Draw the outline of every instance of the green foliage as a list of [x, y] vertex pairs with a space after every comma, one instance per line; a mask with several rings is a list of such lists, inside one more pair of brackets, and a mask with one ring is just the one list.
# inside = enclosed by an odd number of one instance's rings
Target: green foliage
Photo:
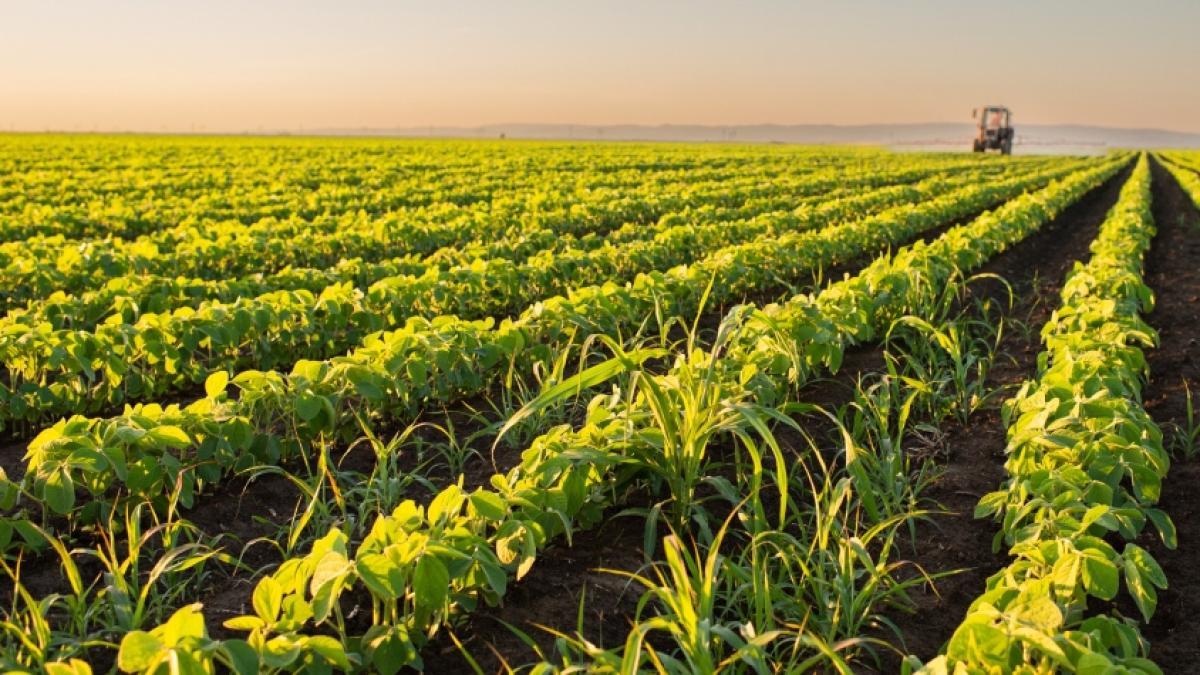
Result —
[[[0, 243], [5, 273], [26, 273], [30, 285], [4, 301], [29, 303], [0, 326], [8, 379], [0, 394], [12, 421], [41, 419], [58, 411], [86, 413], [193, 388], [204, 396], [186, 405], [136, 404], [109, 418], [70, 417], [46, 429], [30, 444], [23, 481], [0, 480], [0, 496], [8, 509], [42, 504], [54, 525], [102, 534], [93, 556], [105, 570], [105, 587], [93, 598], [80, 582], [70, 598], [39, 601], [20, 588], [21, 609], [4, 630], [35, 637], [15, 665], [82, 673], [84, 649], [117, 649], [116, 667], [125, 672], [393, 672], [422, 666], [421, 648], [446, 625], [482, 604], [496, 604], [531, 570], [549, 543], [595, 525], [635, 487], [650, 487], [674, 527], [696, 529], [694, 542], [668, 537], [628, 643], [614, 652], [582, 650], [596, 669], [695, 671], [826, 668], [847, 673], [855, 656], [875, 643], [860, 637], [885, 603], [903, 603], [910, 582], [895, 579], [894, 533], [916, 516], [900, 442], [920, 396], [894, 363], [886, 384], [862, 394], [863, 415], [879, 422], [878, 433], [843, 427], [842, 456], [817, 470], [784, 454], [773, 430], [805, 431], [790, 418], [796, 386], [839, 368], [847, 347], [883, 339], [898, 319], [936, 336], [961, 388], [980, 367], [972, 340], [944, 321], [948, 286], [1043, 224], [1127, 163], [1128, 155], [1082, 161], [905, 158], [857, 166], [854, 153], [793, 157], [748, 177], [741, 150], [712, 150], [707, 163], [688, 155], [632, 171], [559, 150], [558, 163], [516, 187], [512, 203], [499, 198], [504, 179], [481, 176], [475, 154], [422, 193], [369, 188], [383, 203], [364, 202], [356, 182], [344, 192], [280, 168], [272, 180], [318, 186], [311, 203], [282, 205], [316, 222], [251, 217], [270, 206], [269, 191], [229, 198], [229, 226], [136, 222], [124, 211], [114, 227], [140, 238], [108, 241], [110, 255], [75, 237], [94, 236], [97, 224], [81, 218], [43, 223], [25, 251]], [[190, 542], [177, 518], [205, 488], [239, 471], [267, 472], [297, 462], [316, 465], [309, 479], [295, 478], [309, 504], [276, 543], [286, 560], [258, 579], [243, 615], [224, 621], [241, 639], [212, 639], [189, 591], [215, 550]], [[406, 496], [395, 448], [369, 432], [374, 422], [406, 424], [430, 408], [496, 391], [539, 391], [500, 432], [536, 433], [516, 465], [475, 489], [450, 481], [423, 503]], [[1163, 573], [1145, 551], [1131, 544], [1118, 554], [1095, 535], [1067, 547], [1031, 548], [1058, 581], [1110, 599], [1124, 580], [1142, 612], [1152, 611]], [[776, 305], [736, 308], [707, 342], [695, 324], [683, 351], [669, 351], [671, 326], [879, 251], [995, 207], [938, 238], [883, 255], [857, 275]], [[1127, 624], [1096, 616], [1072, 627], [1062, 653], [1085, 664], [1102, 645], [1139, 642]], [[1089, 533], [1138, 531], [1148, 521], [1169, 532], [1166, 514], [1121, 507], [1070, 515]], [[383, 464], [344, 494], [328, 450], [364, 437]], [[0, 545], [50, 547], [68, 564], [75, 553], [26, 520], [0, 522]], [[709, 451], [721, 439], [737, 448], [735, 480], [711, 474]], [[1152, 500], [1159, 464], [1134, 464], [1132, 498]], [[737, 506], [719, 528], [697, 495], [702, 485]], [[555, 426], [544, 414], [591, 395], [581, 419]], [[1057, 612], [1041, 601], [1030, 609], [1031, 620], [1050, 627]], [[44, 612], [67, 606], [77, 626], [52, 626]], [[664, 334], [659, 349], [639, 348], [656, 327]], [[164, 212], [203, 219], [180, 200]], [[139, 549], [152, 533], [163, 538], [162, 552]], [[371, 221], [406, 198], [404, 215]], [[675, 648], [663, 650], [651, 635], [667, 636]], [[660, 157], [631, 145], [630, 157]], [[645, 179], [635, 197], [615, 197]], [[1136, 645], [1122, 663], [1139, 664]], [[164, 523], [142, 535], [143, 520]]]
[[[1026, 383], [1006, 405], [1004, 417], [1008, 428], [1008, 479], [1001, 490], [982, 497], [975, 515], [996, 517], [1002, 524], [996, 543], [1006, 542], [1014, 562], [993, 576], [946, 647], [945, 656], [925, 666], [925, 672], [1013, 672], [1021, 667], [1031, 670], [1109, 671], [1157, 673], [1134, 621], [1094, 610], [1088, 599], [1114, 600], [1123, 584], [1146, 622], [1156, 610], [1157, 589], [1166, 588], [1167, 580], [1149, 552], [1131, 542], [1150, 524], [1169, 548], [1177, 544], [1170, 517], [1154, 507], [1170, 463], [1161, 432], [1140, 404], [1141, 388], [1148, 371], [1142, 349], [1155, 346], [1156, 334], [1138, 315], [1151, 309], [1153, 298], [1141, 278], [1142, 259], [1155, 232], [1150, 210], [1149, 160], [1143, 154], [1091, 247], [1092, 257], [1086, 264], [1077, 263], [1061, 291], [1061, 305], [1042, 330], [1045, 346], [1037, 379]], [[1109, 543], [1117, 536], [1130, 542], [1121, 551]]]
[[[712, 302], [722, 304], [778, 284], [779, 277], [798, 278], [811, 271], [899, 241], [1022, 193], [1072, 169], [1069, 165], [993, 184], [971, 186], [922, 202], [823, 229], [754, 241], [722, 249], [692, 266], [641, 275], [625, 287], [609, 283], [580, 288], [529, 307], [518, 319], [466, 321], [449, 315], [428, 319], [409, 317], [398, 330], [368, 335], [358, 349], [326, 361], [298, 361], [287, 376], [275, 371], [248, 370], [231, 377], [236, 398], [213, 387], [216, 395], [183, 407], [141, 403], [114, 418], [71, 417], [43, 432], [30, 446], [26, 479], [32, 492], [61, 514], [72, 509], [71, 493], [79, 486], [96, 497], [121, 484], [135, 497], [163, 505], [169, 493], [186, 509], [204, 483], [258, 463], [274, 464], [304, 453], [307, 444], [320, 437], [348, 437], [357, 432], [359, 416], [409, 417], [428, 403], [454, 401], [487, 389], [508, 372], [529, 372], [579, 341], [579, 335], [619, 335], [642, 324], [657, 311], [670, 316], [695, 315], [701, 304], [704, 289], [712, 285]], [[852, 289], [842, 281], [823, 312], [841, 322], [875, 320], [860, 308], [834, 306], [882, 284], [910, 283], [931, 293], [933, 287], [891, 270], [887, 279], [856, 278], [867, 287]], [[787, 344], [805, 344], [810, 357], [836, 369], [842, 347], [798, 336]], [[1067, 184], [1077, 186], [1115, 168], [1111, 161], [1073, 177]], [[846, 204], [814, 209], [812, 219], [847, 215]], [[855, 327], [854, 341], [869, 340], [874, 333], [863, 324]], [[803, 330], [832, 336], [827, 326], [813, 320]], [[774, 365], [751, 362], [750, 369], [771, 369]], [[159, 426], [169, 429], [169, 437], [154, 432]], [[79, 513], [73, 517], [91, 519], [97, 514]], [[787, 305], [793, 309], [806, 301], [797, 299]], [[787, 359], [783, 354], [771, 357], [776, 364]]]
[[[53, 311], [35, 303], [0, 327], [0, 356], [8, 367], [8, 381], [0, 384], [0, 399], [10, 403], [0, 423], [35, 422], [66, 413], [101, 413], [204, 382], [210, 373], [249, 367], [261, 369], [287, 368], [301, 358], [323, 358], [343, 352], [378, 330], [401, 328], [411, 317], [457, 316], [468, 319], [518, 314], [534, 298], [550, 297], [584, 285], [629, 281], [639, 273], [667, 269], [729, 246], [806, 230], [951, 192], [969, 191], [987, 172], [982, 170], [947, 179], [936, 177], [911, 187], [892, 183], [931, 175], [943, 164], [935, 161], [930, 168], [914, 166], [892, 174], [872, 170], [854, 178], [840, 177], [843, 190], [847, 185], [880, 186], [878, 190], [783, 211], [778, 199], [749, 201], [742, 209], [726, 208], [697, 225], [693, 211], [735, 187], [718, 182], [709, 189], [693, 188], [682, 198], [660, 200], [636, 210], [627, 203], [589, 205], [595, 219], [578, 226], [570, 218], [547, 229], [505, 231], [498, 241], [489, 240], [471, 219], [446, 232], [442, 223], [425, 224], [435, 235], [407, 222], [365, 238], [363, 228], [330, 231], [329, 237], [350, 239], [351, 251], [306, 235], [286, 252], [294, 256], [315, 248], [330, 265], [342, 255], [394, 249], [399, 241], [428, 253], [436, 246], [422, 244], [422, 236], [443, 246], [424, 260], [409, 258], [375, 268], [365, 279], [312, 272], [313, 284], [298, 284], [280, 280], [216, 292], [217, 297], [151, 311], [141, 275], [149, 262], [125, 262], [134, 276], [98, 297], [74, 303], [56, 295]], [[205, 264], [204, 272], [229, 271], [229, 264], [266, 263], [258, 250], [249, 256], [242, 245], [232, 245], [223, 266], [196, 254], [172, 263]], [[802, 196], [831, 188], [831, 173], [821, 172], [776, 187]], [[33, 251], [8, 255], [8, 264], [20, 270], [42, 269], [49, 253]], [[113, 261], [88, 264], [85, 257], [65, 267], [104, 278], [122, 268]], [[134, 309], [89, 326], [86, 321], [64, 325], [52, 317], [92, 316], [116, 306]], [[159, 248], [181, 242], [138, 240], [131, 248], [157, 262]], [[644, 219], [660, 218], [610, 233], [606, 231], [632, 212]], [[1042, 180], [1073, 168], [1069, 165], [1032, 172]], [[595, 236], [577, 244], [572, 231], [591, 227]], [[661, 211], [669, 205], [683, 209], [679, 219]], [[293, 227], [276, 245], [281, 248], [296, 234]], [[208, 255], [220, 250], [218, 243], [202, 247]], [[471, 236], [481, 237], [477, 246], [463, 246]], [[194, 282], [172, 278], [173, 283], [185, 286]], [[120, 252], [125, 241], [109, 242]]]

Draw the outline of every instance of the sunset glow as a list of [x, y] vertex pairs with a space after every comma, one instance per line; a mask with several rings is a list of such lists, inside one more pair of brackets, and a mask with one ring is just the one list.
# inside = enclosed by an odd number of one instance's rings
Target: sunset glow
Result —
[[1022, 122], [1091, 124], [1200, 131], [1200, 89], [1193, 86], [1200, 57], [1200, 2], [881, 2], [570, 2], [231, 2], [73, 2], [6, 2], [0, 43], [0, 130], [254, 131], [524, 122], [598, 124], [882, 123], [964, 121], [973, 106], [998, 100], [1018, 111]]

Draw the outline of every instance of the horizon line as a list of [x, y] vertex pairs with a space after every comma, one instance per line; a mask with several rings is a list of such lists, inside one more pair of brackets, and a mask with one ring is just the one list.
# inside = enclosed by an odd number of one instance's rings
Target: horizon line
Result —
[[[479, 130], [502, 127], [593, 128], [639, 128], [643, 129], [686, 128], [724, 130], [742, 128], [813, 128], [856, 129], [876, 127], [974, 126], [973, 122], [939, 121], [909, 122], [878, 122], [847, 124], [824, 122], [748, 122], [723, 124], [680, 122], [627, 122], [605, 123], [509, 121], [511, 122], [489, 122], [472, 125], [438, 124], [414, 124], [382, 126], [374, 125], [329, 125], [268, 128], [264, 127], [221, 130], [206, 130], [203, 125], [192, 124], [189, 128], [135, 128], [91, 129], [10, 127], [6, 129], [0, 127], [0, 133], [25, 134], [128, 134], [199, 136], [232, 135], [240, 136], [249, 135], [274, 136], [286, 134], [299, 135], [313, 134], [320, 135], [324, 132], [391, 131], [434, 129], [459, 130]], [[1030, 122], [1024, 123], [1017, 121], [1013, 127], [1028, 126], [1038, 128], [1067, 127], [1128, 132], [1148, 132], [1200, 137], [1200, 131], [1189, 131], [1164, 127], [1139, 127], [1073, 122]]]

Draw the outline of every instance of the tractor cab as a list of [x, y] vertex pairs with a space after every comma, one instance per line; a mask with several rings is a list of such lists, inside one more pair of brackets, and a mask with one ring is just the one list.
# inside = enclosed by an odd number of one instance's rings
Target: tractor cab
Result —
[[987, 106], [973, 111], [973, 115], [978, 121], [977, 132], [972, 149], [976, 152], [983, 152], [989, 150], [998, 150], [1005, 155], [1011, 155], [1014, 135], [1014, 131], [1011, 125], [1011, 112], [1005, 106]]

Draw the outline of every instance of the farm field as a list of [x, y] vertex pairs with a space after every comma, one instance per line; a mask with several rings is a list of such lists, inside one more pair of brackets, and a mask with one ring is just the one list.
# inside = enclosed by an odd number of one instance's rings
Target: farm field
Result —
[[1191, 398], [1200, 380], [1200, 151], [1116, 152], [1091, 157], [894, 153], [866, 147], [0, 134], [0, 668], [15, 672], [661, 672], [1188, 673], [1200, 656], [1200, 546], [1200, 423]]

